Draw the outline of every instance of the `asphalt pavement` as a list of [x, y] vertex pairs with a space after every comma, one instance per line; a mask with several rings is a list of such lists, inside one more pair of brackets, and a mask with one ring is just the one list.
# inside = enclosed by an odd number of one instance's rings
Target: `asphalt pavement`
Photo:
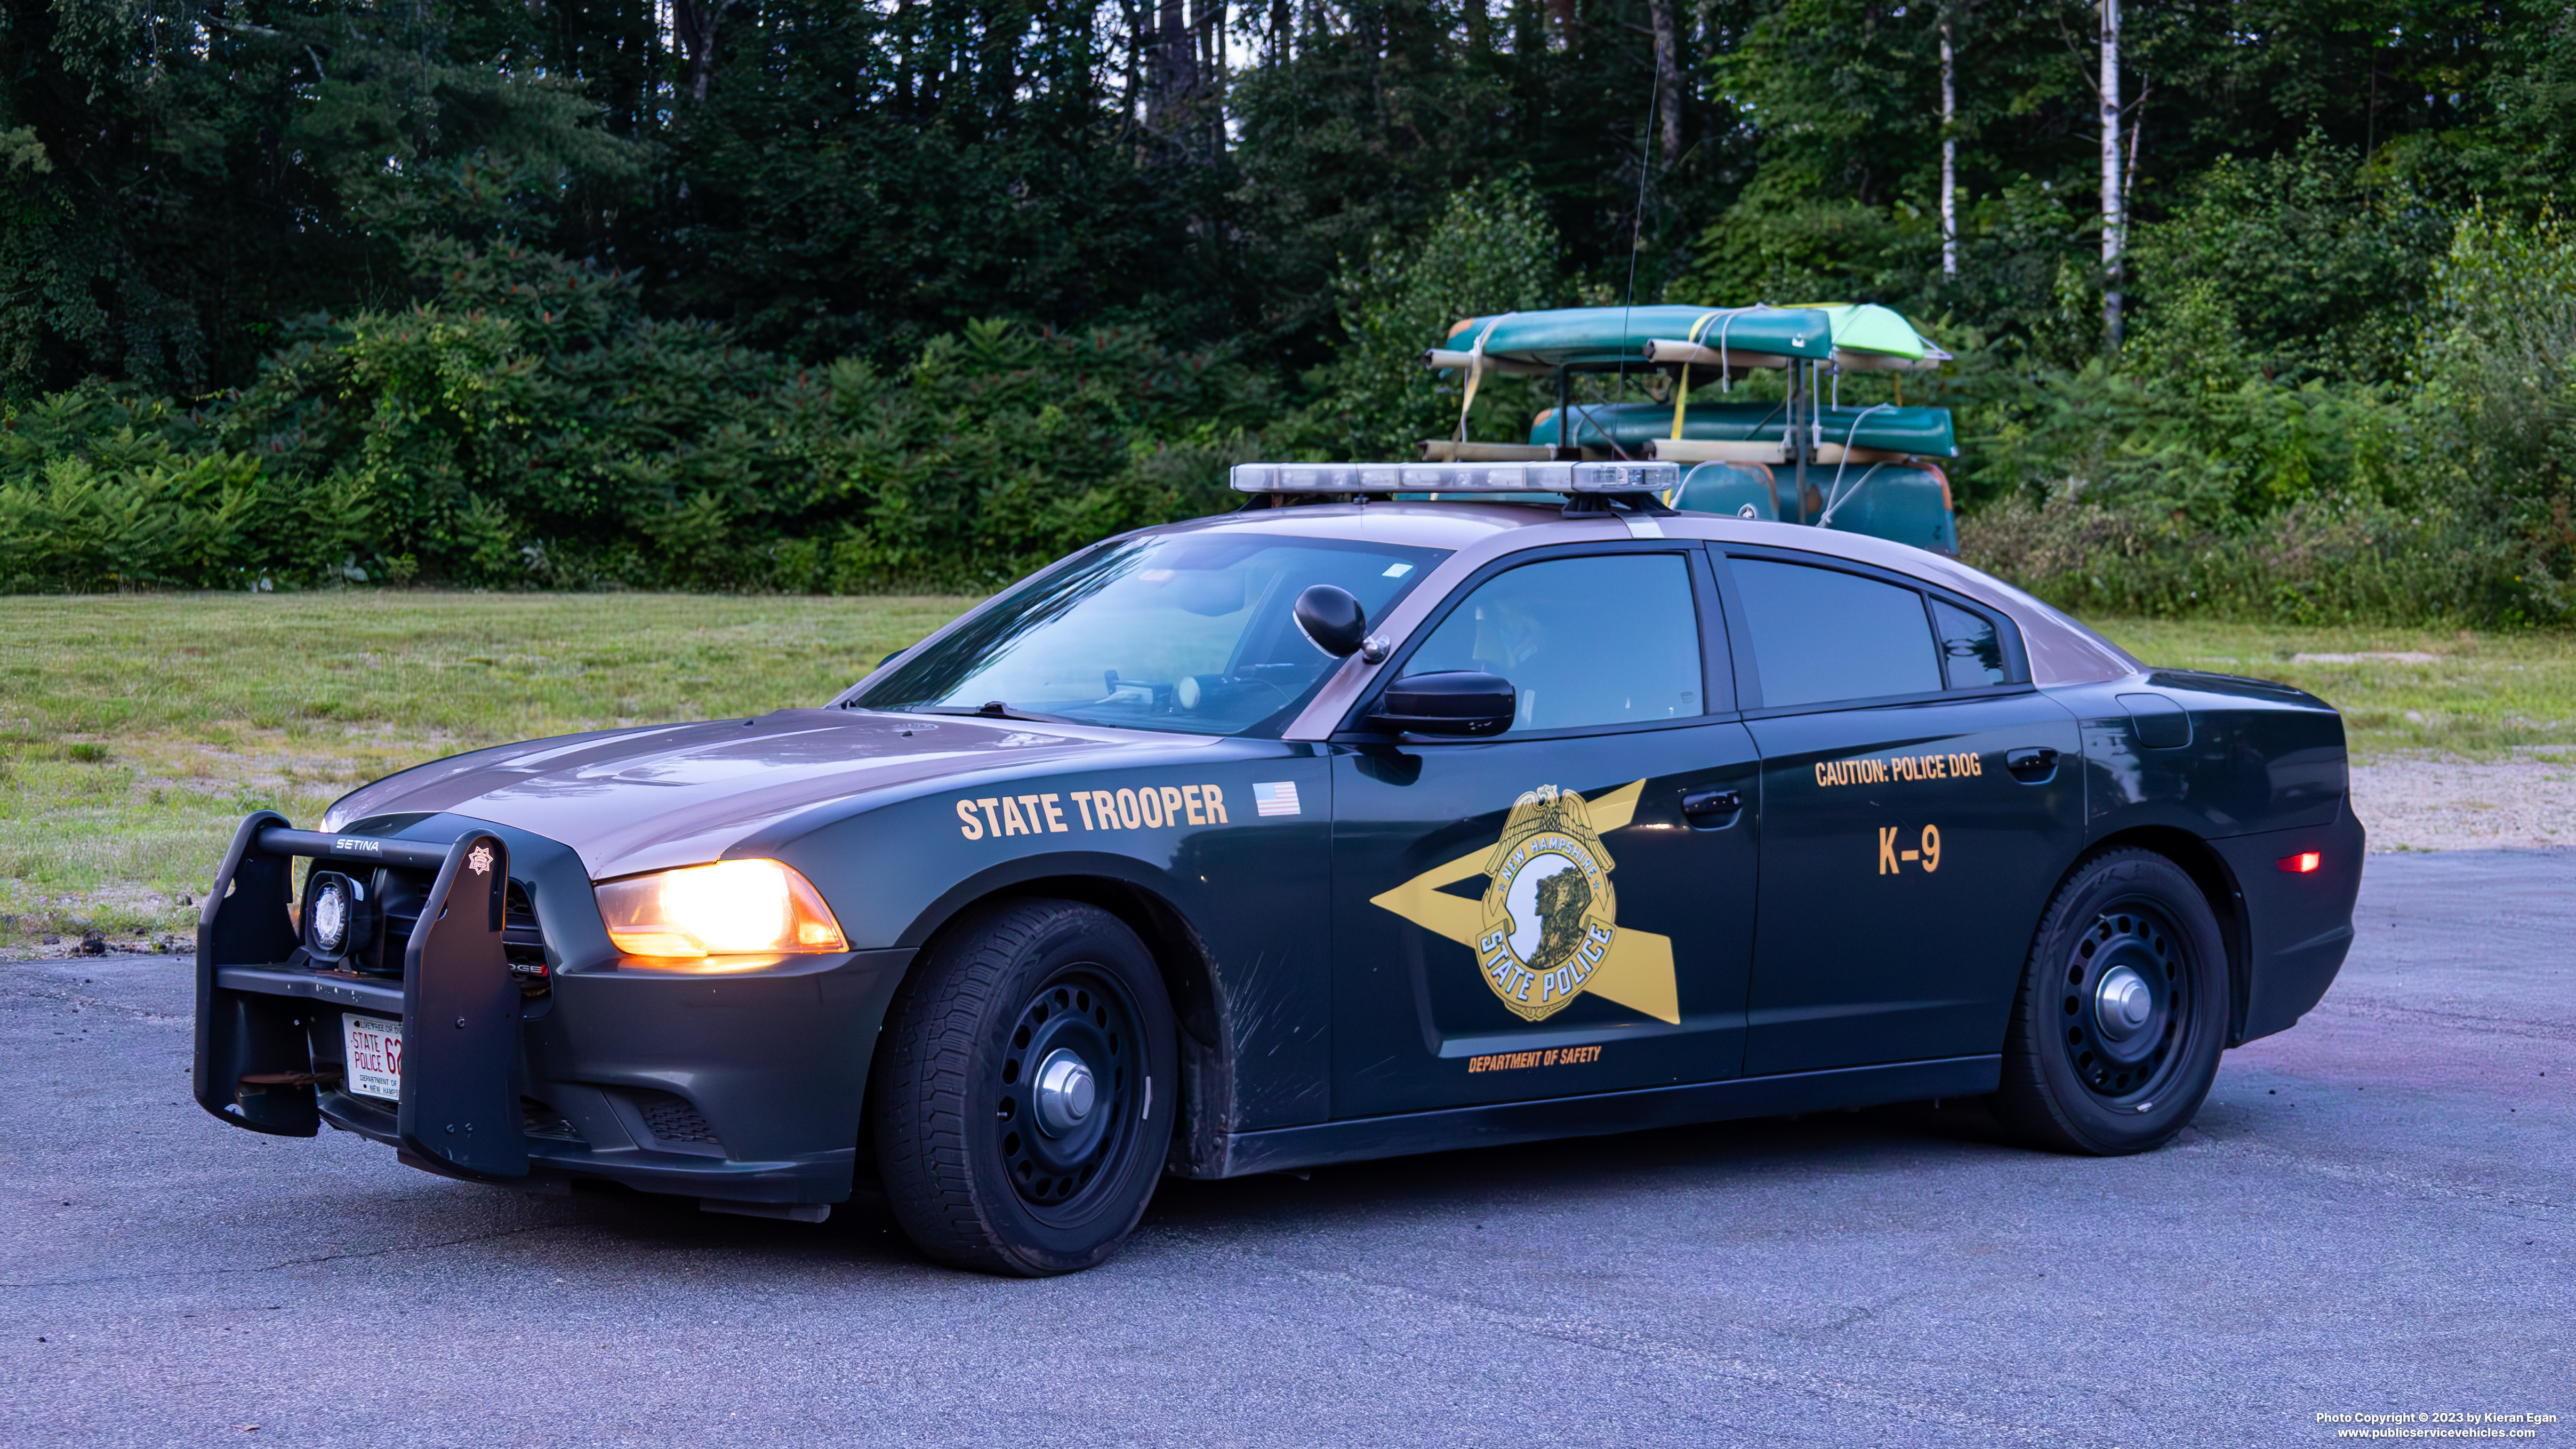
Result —
[[535, 1197], [431, 1178], [353, 1136], [271, 1139], [224, 1127], [188, 1099], [190, 986], [184, 958], [131, 956], [0, 963], [0, 1445], [209, 1445], [1435, 1444], [2298, 1445], [2336, 1437], [2319, 1414], [2558, 1415], [2524, 1442], [2576, 1444], [2576, 1059], [2576, 851], [2375, 856], [2365, 874], [2357, 949], [2328, 1000], [2296, 1029], [2228, 1054], [2213, 1096], [2178, 1145], [2133, 1159], [2083, 1160], [2001, 1146], [1976, 1108], [1904, 1108], [1736, 1123], [1206, 1184], [1167, 1181], [1126, 1252], [1095, 1272], [1035, 1283], [956, 1274], [917, 1261], [880, 1210], [855, 1205], [821, 1226], [721, 1217], [630, 1194]]

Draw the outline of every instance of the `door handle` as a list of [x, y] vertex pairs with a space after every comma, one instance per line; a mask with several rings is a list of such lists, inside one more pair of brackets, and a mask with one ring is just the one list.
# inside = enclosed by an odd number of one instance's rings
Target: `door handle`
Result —
[[1743, 802], [1740, 791], [1733, 789], [1707, 789], [1684, 794], [1681, 803], [1682, 813], [1695, 828], [1723, 828], [1741, 811]]
[[2008, 751], [2005, 755], [2006, 770], [2024, 783], [2041, 783], [2053, 775], [2059, 752], [2052, 747], [2031, 747]]

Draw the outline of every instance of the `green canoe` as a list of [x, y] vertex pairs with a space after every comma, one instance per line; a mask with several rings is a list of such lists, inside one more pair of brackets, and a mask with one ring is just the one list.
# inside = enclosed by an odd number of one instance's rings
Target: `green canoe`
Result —
[[1707, 463], [1685, 468], [1682, 487], [1671, 503], [1675, 508], [1764, 521], [1799, 522], [1878, 537], [1956, 556], [1958, 544], [1950, 491], [1944, 475], [1935, 468], [1880, 465], [1811, 468], [1803, 498], [1798, 493], [1792, 468], [1744, 463]]
[[1696, 341], [1706, 347], [1821, 360], [1831, 358], [1834, 346], [1830, 321], [1820, 310], [1757, 307], [1734, 309], [1657, 305], [1630, 308], [1600, 307], [1505, 314], [1467, 319], [1436, 345], [1460, 353], [1476, 350], [1480, 338], [1487, 356], [1552, 367], [1571, 364], [1643, 363], [1643, 348], [1648, 341]]
[[[1951, 413], [1944, 407], [1821, 408], [1821, 438], [1826, 443], [1940, 457], [1958, 455]], [[1573, 440], [1577, 446], [1603, 447], [1614, 443], [1623, 450], [1635, 453], [1647, 440], [1672, 437], [1673, 408], [1667, 403], [1576, 404]], [[1786, 416], [1783, 403], [1693, 403], [1686, 410], [1682, 437], [1699, 440], [1744, 441], [1778, 438], [1783, 432]], [[1559, 444], [1562, 432], [1554, 408], [1540, 415], [1528, 435], [1530, 444]]]
[[1826, 315], [1835, 349], [1912, 360], [1949, 356], [1920, 335], [1901, 314], [1877, 304], [1817, 304], [1807, 309]]

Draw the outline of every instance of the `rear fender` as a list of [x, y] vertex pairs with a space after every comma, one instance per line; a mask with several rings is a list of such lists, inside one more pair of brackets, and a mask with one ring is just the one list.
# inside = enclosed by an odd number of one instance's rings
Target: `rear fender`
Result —
[[2086, 847], [2086, 859], [2113, 849], [2140, 848], [2162, 855], [2187, 873], [2201, 891], [2217, 921], [2226, 950], [2231, 999], [2227, 1043], [2231, 1047], [2242, 1043], [2251, 974], [2252, 955], [2245, 900], [2234, 870], [2223, 855], [2189, 830], [2169, 824], [2136, 824], [2103, 837]]

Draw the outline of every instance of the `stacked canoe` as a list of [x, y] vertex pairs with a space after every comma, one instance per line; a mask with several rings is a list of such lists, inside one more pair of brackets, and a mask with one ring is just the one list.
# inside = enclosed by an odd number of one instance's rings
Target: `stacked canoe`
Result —
[[[1434, 358], [1477, 354], [1502, 364], [1492, 370], [1539, 374], [1562, 367], [1645, 362], [1644, 348], [1660, 340], [1707, 347], [1713, 356], [1723, 350], [1731, 367], [1784, 368], [1791, 359], [1831, 360], [1833, 352], [1830, 316], [1821, 309], [1717, 309], [1658, 305], [1629, 308], [1578, 308], [1471, 318], [1456, 324]], [[1436, 367], [1464, 365], [1443, 360], [1430, 363]]]
[[[1901, 373], [1936, 368], [1949, 357], [1898, 314], [1870, 304], [1830, 304], [1805, 307], [1700, 308], [1664, 305], [1516, 313], [1465, 319], [1422, 359], [1429, 368], [1460, 371], [1469, 402], [1480, 379], [1494, 375], [1555, 375], [1561, 405], [1539, 413], [1524, 443], [1428, 440], [1425, 458], [1464, 461], [1576, 456], [1646, 458], [1683, 464], [1683, 484], [1667, 502], [1680, 508], [1859, 532], [1953, 554], [1957, 548], [1954, 513], [1943, 460], [1957, 457], [1955, 432], [1948, 409], [1888, 404], [1846, 407], [1819, 403], [1823, 380], [1849, 372]], [[1662, 372], [1681, 390], [1679, 402], [1572, 403], [1567, 374], [1631, 370]], [[1780, 401], [1689, 400], [1706, 385], [1738, 381], [1757, 370], [1787, 370], [1787, 396]]]
[[1879, 537], [1952, 555], [1958, 551], [1955, 517], [1947, 475], [1938, 466], [1858, 463], [1811, 469], [1803, 488], [1787, 467], [1756, 463], [1700, 463], [1685, 467], [1681, 488], [1667, 502], [1675, 508], [1766, 521], [1799, 523]]
[[[1537, 415], [1527, 441], [1535, 446], [1567, 444], [1643, 457], [1651, 444], [1672, 439], [1756, 444], [1761, 455], [1728, 461], [1793, 462], [1786, 403], [1691, 403], [1682, 412], [1680, 432], [1674, 432], [1676, 408], [1652, 402], [1570, 406], [1571, 427], [1553, 407]], [[1944, 408], [1879, 405], [1866, 407], [1827, 406], [1814, 410], [1822, 442], [1814, 444], [1820, 461], [1835, 462], [1856, 454], [1866, 461], [1894, 461], [1902, 457], [1956, 457], [1957, 449], [1950, 412]]]

